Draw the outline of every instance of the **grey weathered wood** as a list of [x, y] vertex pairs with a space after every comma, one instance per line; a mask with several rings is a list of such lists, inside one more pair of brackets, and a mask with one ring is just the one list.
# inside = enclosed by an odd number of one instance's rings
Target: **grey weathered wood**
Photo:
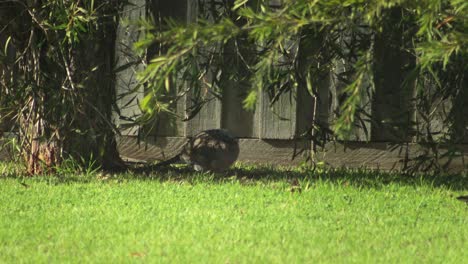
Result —
[[[272, 99], [264, 89], [259, 95], [259, 102], [258, 106], [259, 110], [255, 115], [257, 119], [255, 123], [259, 126], [258, 133], [259, 131], [259, 138], [264, 139], [290, 139], [295, 137], [296, 130], [297, 98], [297, 90], [292, 88], [288, 92], [284, 92], [279, 97], [277, 101], [272, 104], [271, 105]], [[282, 56], [279, 59], [281, 65], [281, 62], [291, 63], [292, 56], [298, 52], [298, 45], [296, 39], [285, 40], [283, 44], [288, 51], [291, 57]], [[273, 67], [282, 67], [277, 65], [276, 65]]]
[[[169, 109], [175, 113], [175, 115], [167, 113], [160, 113], [152, 124], [148, 124], [145, 128], [148, 135], [159, 136], [185, 136], [186, 126], [185, 122], [182, 121], [185, 111], [185, 103], [186, 99], [185, 96], [170, 104]], [[161, 0], [153, 0], [149, 6], [148, 11], [154, 19], [157, 25], [157, 26], [164, 27], [168, 18], [184, 23], [189, 15], [187, 11], [190, 5], [190, 1], [184, 0], [165, 1]], [[161, 102], [168, 103], [175, 100], [178, 95], [182, 93], [185, 87], [177, 88], [178, 84], [171, 83], [171, 89], [168, 91], [164, 91], [164, 98], [159, 99]], [[156, 44], [148, 49], [147, 55], [147, 59], [150, 60], [154, 57], [161, 54], [167, 48], [160, 45]]]
[[[349, 142], [345, 143], [328, 143], [325, 148], [320, 151], [313, 157], [316, 162], [324, 161], [328, 167], [337, 168], [364, 168], [399, 171], [415, 164], [411, 162], [405, 164], [405, 157], [412, 159], [423, 153], [421, 147], [416, 144], [407, 144], [399, 146], [394, 146], [394, 143], [386, 142], [373, 142], [369, 143], [363, 142]], [[453, 158], [448, 171], [455, 172], [468, 172], [468, 144], [456, 146], [462, 154], [460, 157]], [[440, 159], [440, 165], [443, 165], [448, 159]], [[447, 148], [440, 147], [441, 152], [447, 151]]]
[[454, 118], [456, 120], [454, 126], [455, 127], [454, 132], [456, 136], [460, 138], [460, 141], [464, 143], [468, 143], [468, 86], [468, 78], [465, 77], [464, 79], [463, 88], [461, 90], [459, 95], [452, 99], [452, 105], [456, 105], [457, 108], [455, 109]]
[[[227, 129], [237, 137], [245, 137], [250, 138], [258, 136], [254, 132], [254, 116], [255, 110], [250, 111], [243, 108], [243, 102], [250, 90], [250, 84], [249, 80], [250, 74], [249, 70], [245, 67], [245, 62], [251, 60], [255, 57], [251, 55], [254, 51], [256, 47], [252, 43], [237, 41], [230, 41], [224, 46], [225, 53], [223, 59], [223, 64], [228, 65], [225, 69], [221, 78], [222, 102], [222, 127]], [[241, 53], [242, 57], [237, 54]]]
[[[335, 67], [328, 76], [313, 84], [317, 89], [317, 97], [311, 96], [303, 86], [297, 91], [282, 95], [276, 104], [270, 107], [270, 99], [266, 93], [259, 94], [256, 111], [252, 113], [242, 109], [243, 96], [248, 89], [249, 85], [226, 80], [221, 101], [214, 97], [210, 86], [212, 77], [208, 75], [203, 83], [203, 98], [210, 100], [196, 117], [187, 122], [173, 121], [163, 115], [159, 122], [163, 124], [156, 134], [156, 138], [150, 137], [138, 145], [136, 137], [122, 137], [120, 144], [121, 153], [129, 158], [147, 160], [164, 160], [178, 153], [187, 140], [184, 136], [190, 136], [207, 129], [224, 127], [232, 131], [236, 136], [245, 138], [239, 140], [241, 151], [239, 157], [240, 162], [291, 165], [299, 164], [303, 160], [301, 154], [292, 160], [301, 149], [310, 150], [309, 142], [296, 143], [290, 139], [303, 132], [314, 120], [324, 125], [331, 124], [336, 118], [334, 111], [338, 110], [340, 103], [338, 99], [344, 84], [339, 82], [335, 75], [347, 70], [351, 62], [335, 61]], [[317, 161], [323, 161], [331, 167], [343, 167], [356, 168], [360, 167], [377, 168], [387, 170], [404, 168], [403, 160], [406, 154], [413, 158], [422, 150], [416, 145], [410, 145], [408, 150], [400, 148], [392, 149], [390, 143], [365, 143], [371, 132], [373, 141], [383, 141], [409, 139], [410, 126], [396, 137], [394, 131], [387, 125], [370, 125], [370, 121], [364, 121], [367, 130], [360, 128], [354, 129], [352, 138], [355, 142], [344, 144], [328, 144], [324, 150], [318, 152], [313, 158]], [[376, 83], [376, 91], [372, 99], [365, 93], [361, 107], [380, 121], [387, 119], [399, 122], [407, 122], [418, 121], [409, 103], [413, 95], [413, 90], [403, 90], [394, 87], [400, 87], [406, 73], [401, 71], [401, 67], [410, 61], [400, 51], [387, 48], [388, 40], [384, 37], [377, 37], [375, 45]], [[157, 13], [185, 20], [190, 23], [196, 20], [198, 11], [196, 1], [182, 0], [171, 2], [155, 0], [151, 2], [158, 5]], [[452, 105], [450, 102], [461, 98], [451, 98], [442, 104], [439, 110], [434, 111], [434, 120], [430, 127], [434, 131], [447, 131], [442, 122]], [[451, 169], [457, 171], [466, 169], [467, 146], [463, 146], [464, 156], [454, 160]], [[186, 109], [192, 105], [190, 94], [174, 106], [178, 115], [184, 115]], [[408, 110], [403, 117], [394, 115], [403, 108]], [[303, 59], [308, 63], [315, 60], [308, 53]], [[465, 124], [458, 124], [461, 135], [467, 129]], [[318, 47], [311, 47], [310, 53], [313, 54]], [[133, 80], [128, 73], [125, 78]], [[389, 39], [395, 43], [399, 39]], [[366, 82], [372, 81], [370, 75]]]
[[[211, 129], [221, 128], [222, 109], [220, 99], [214, 95], [218, 87], [213, 87], [213, 78], [216, 78], [209, 71], [201, 81], [201, 100], [206, 102], [203, 107], [196, 116], [186, 122], [186, 136], [193, 136], [204, 130]], [[187, 11], [187, 22], [190, 23], [196, 21], [199, 11], [196, 2], [198, 1], [189, 1]], [[192, 90], [187, 94], [186, 101], [186, 110], [192, 107], [197, 103], [193, 101], [194, 97], [194, 91]]]
[[[115, 48], [117, 61], [116, 66], [117, 69], [126, 65], [132, 64], [131, 66], [117, 72], [116, 75], [117, 104], [121, 112], [121, 116], [129, 118], [134, 118], [142, 114], [139, 107], [139, 103], [144, 96], [143, 87], [137, 88], [138, 82], [136, 78], [136, 73], [142, 69], [141, 58], [135, 55], [133, 48], [133, 44], [141, 37], [136, 25], [128, 22], [131, 21], [136, 21], [145, 17], [146, 9], [146, 0], [130, 0], [131, 4], [124, 7], [122, 19], [117, 29], [116, 44]], [[130, 129], [121, 130], [122, 135], [136, 135], [138, 132], [138, 127], [134, 127]], [[128, 122], [121, 120], [119, 116], [116, 116], [116, 125], [121, 126], [127, 124]]]
[[283, 3], [283, 0], [270, 0], [269, 3], [271, 7], [281, 7]]
[[309, 143], [305, 141], [283, 140], [270, 140], [248, 139], [239, 139], [240, 152], [238, 161], [244, 163], [279, 165], [287, 165], [291, 166], [300, 164], [306, 160], [306, 155], [310, 148]]
[[[427, 120], [430, 120], [429, 130], [432, 134], [431, 137], [435, 139], [440, 139], [448, 135], [453, 142], [462, 143], [468, 143], [468, 78], [465, 78], [465, 85], [461, 88], [457, 94], [449, 96], [443, 100], [440, 97], [440, 90], [434, 81], [425, 84], [424, 94], [428, 97], [433, 96], [438, 93], [439, 99], [433, 101], [428, 109], [423, 113], [421, 108], [416, 115], [416, 123], [417, 123], [421, 136], [426, 137], [428, 132], [425, 128], [427, 127]], [[428, 117], [424, 118], [423, 119], [423, 115]]]
[[403, 32], [407, 29], [397, 25], [396, 23], [401, 20], [401, 10], [395, 8], [388, 11], [390, 19], [380, 33], [376, 34], [374, 44], [374, 76], [375, 90], [372, 103], [372, 116], [374, 120], [372, 128], [372, 141], [406, 141], [411, 140], [412, 121], [414, 121], [414, 112], [411, 106], [411, 101], [413, 97], [414, 84], [408, 82], [406, 87], [404, 84], [410, 71], [414, 68], [415, 62], [414, 56], [408, 52], [402, 50], [401, 45], [407, 43], [408, 46], [411, 39], [405, 39]]
[[[330, 108], [328, 122], [330, 124], [334, 124], [338, 117], [336, 113], [340, 113], [340, 108], [342, 104], [346, 99], [342, 91], [347, 87], [348, 83], [341, 81], [339, 77], [342, 74], [351, 75], [349, 72], [353, 71], [353, 66], [357, 61], [353, 59], [348, 60], [342, 59], [334, 59], [332, 63], [333, 67], [330, 72], [330, 81], [328, 90], [329, 92], [329, 99]], [[370, 121], [365, 120], [361, 123], [359, 117], [365, 118], [365, 115], [356, 116], [360, 113], [356, 113], [354, 125], [346, 139], [353, 141], [366, 141], [370, 139], [371, 127]], [[358, 106], [360, 109], [370, 115], [371, 109], [370, 97], [368, 93], [370, 90], [371, 76], [366, 76], [359, 89], [361, 96], [360, 104]], [[341, 47], [343, 54], [348, 55], [352, 52], [345, 43], [351, 42], [353, 32], [351, 31], [354, 29], [348, 29], [341, 38], [338, 39], [336, 44]], [[351, 82], [354, 77], [350, 76]]]
[[[333, 125], [338, 117], [336, 113], [340, 113], [340, 108], [343, 102], [340, 98], [343, 98], [342, 94], [344, 89], [346, 88], [346, 84], [345, 84], [338, 79], [337, 75], [350, 70], [351, 62], [344, 62], [340, 60], [334, 60], [335, 68], [331, 74], [329, 90], [329, 97], [331, 98], [326, 99], [331, 105], [329, 112], [328, 123]], [[364, 121], [362, 124], [356, 117], [354, 124], [355, 126], [351, 129], [350, 134], [347, 140], [358, 141], [368, 141], [370, 138], [371, 129], [371, 125], [369, 121]], [[360, 107], [369, 114], [371, 113], [370, 108], [370, 99], [367, 95], [363, 93], [361, 99]], [[363, 90], [368, 90], [367, 83], [369, 82], [365, 81], [360, 89]]]
[[[296, 142], [289, 140], [269, 140], [247, 139], [239, 139], [240, 151], [238, 161], [245, 163], [267, 164], [276, 165], [296, 165], [304, 161], [304, 153], [300, 151], [304, 149], [309, 149], [307, 142], [303, 141]], [[160, 160], [165, 160], [174, 156], [182, 150], [183, 145], [187, 142], [187, 138], [177, 137], [168, 137], [148, 138], [146, 142], [140, 142], [138, 145], [138, 138], [127, 136], [119, 139], [119, 149], [124, 159], [131, 160], [151, 161]]]
[[254, 117], [254, 111], [248, 111], [243, 108], [243, 101], [247, 92], [248, 88], [245, 84], [238, 83], [238, 84], [230, 82], [232, 83], [226, 83], [228, 86], [223, 89], [222, 110], [222, 127], [227, 129], [232, 132], [235, 136], [240, 137], [254, 137], [253, 127]]
[[[452, 107], [452, 98], [448, 98], [444, 100], [438, 100], [429, 104], [427, 109], [421, 109], [418, 111], [413, 113], [415, 123], [414, 127], [417, 131], [416, 135], [413, 137], [415, 142], [416, 141], [429, 137], [435, 140], [439, 140], [443, 137], [448, 135], [450, 127], [451, 126], [447, 125], [448, 115]], [[430, 97], [437, 93], [438, 93], [435, 82], [430, 82], [426, 80], [425, 83], [424, 96]]]
[[131, 136], [124, 136], [118, 139], [118, 148], [124, 160], [141, 160], [145, 161], [166, 160], [175, 156], [180, 153], [184, 145], [188, 140], [187, 138], [183, 137], [148, 137], [140, 141], [137, 137]]
[[307, 132], [311, 127], [313, 123], [314, 119], [314, 111], [315, 109], [314, 104], [317, 102], [305, 88], [299, 88], [297, 92], [296, 119], [296, 128], [295, 135], [299, 136]]
[[[421, 147], [415, 144], [411, 144], [395, 147], [392, 143], [386, 142], [377, 143], [355, 142], [348, 142], [346, 143], [330, 143], [313, 156], [314, 162], [324, 162], [327, 167], [336, 168], [357, 168], [378, 169], [386, 171], [401, 171], [405, 166], [404, 157], [413, 158], [422, 153]], [[307, 141], [281, 140], [239, 139], [240, 152], [238, 161], [244, 163], [258, 164], [285, 165], [293, 166], [304, 162], [307, 152], [311, 148]], [[165, 160], [179, 153], [187, 139], [179, 137], [150, 138], [147, 142], [137, 144], [138, 141], [136, 137], [125, 136], [120, 139], [119, 148], [124, 158], [132, 160], [142, 160], [146, 161]], [[461, 156], [453, 159], [449, 169], [452, 172], [468, 172], [468, 144], [456, 146], [462, 154]], [[448, 160], [441, 159], [441, 165]], [[446, 151], [445, 147], [440, 150]]]
[[187, 23], [191, 23], [196, 21], [198, 16], [198, 5], [197, 1], [190, 0], [186, 0], [187, 2], [187, 6], [186, 13], [187, 11], [186, 19]]
[[[323, 48], [323, 34], [321, 34], [314, 29], [303, 32], [304, 36], [300, 38], [299, 45], [298, 64], [300, 73], [303, 79], [298, 88], [297, 95], [297, 115], [296, 134], [300, 135], [310, 129], [313, 124], [320, 126], [324, 126], [328, 129], [328, 120], [330, 115], [329, 102], [331, 99], [329, 95], [330, 75], [328, 69], [322, 66]], [[312, 134], [315, 134], [316, 130], [311, 130]]]
[[400, 157], [396, 154], [389, 151], [387, 143], [367, 143], [356, 142], [345, 144], [335, 143], [328, 143], [325, 148], [315, 155], [315, 161], [320, 162], [325, 162], [328, 166], [336, 168], [365, 168], [396, 169], [400, 168], [399, 162], [402, 157]]
[[259, 138], [264, 139], [290, 139], [295, 136], [296, 124], [296, 98], [294, 95], [295, 91], [290, 91], [280, 96], [277, 102], [270, 106], [271, 101], [267, 93], [265, 92], [260, 93], [259, 100], [259, 110], [255, 116], [257, 120], [256, 121], [259, 127]]
[[[187, 136], [192, 136], [204, 130], [211, 129], [221, 128], [221, 103], [219, 99], [214, 96], [211, 92], [212, 88], [208, 87], [208, 85], [204, 83], [202, 90], [202, 100], [206, 100], [207, 102], [195, 117], [194, 117], [188, 121], [187, 120], [186, 133]], [[192, 107], [194, 103], [189, 99], [191, 94], [189, 93], [187, 100], [187, 108]]]

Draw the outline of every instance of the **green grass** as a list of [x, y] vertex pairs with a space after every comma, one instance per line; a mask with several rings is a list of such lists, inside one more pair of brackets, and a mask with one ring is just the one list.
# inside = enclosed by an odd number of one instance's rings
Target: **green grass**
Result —
[[121, 174], [117, 175], [92, 174], [27, 178], [18, 176], [11, 167], [0, 164], [0, 220], [0, 263], [64, 263], [158, 262], [173, 263], [321, 263], [377, 262], [406, 263], [423, 262], [463, 263], [468, 257], [468, 206], [454, 198], [468, 191], [466, 175], [419, 177], [361, 171], [344, 171], [313, 173], [309, 171], [274, 170], [266, 168], [238, 167], [226, 175], [194, 174], [184, 169], [178, 169], [144, 175]]

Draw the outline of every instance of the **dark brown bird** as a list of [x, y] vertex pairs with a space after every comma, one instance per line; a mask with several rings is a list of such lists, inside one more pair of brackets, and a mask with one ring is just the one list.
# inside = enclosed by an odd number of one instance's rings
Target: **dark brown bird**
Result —
[[193, 137], [185, 144], [181, 153], [170, 159], [157, 164], [156, 167], [166, 166], [181, 161], [189, 165], [193, 166], [194, 169], [198, 171], [209, 171], [220, 172], [229, 168], [237, 159], [239, 152], [238, 140], [225, 129], [212, 129], [203, 131]]

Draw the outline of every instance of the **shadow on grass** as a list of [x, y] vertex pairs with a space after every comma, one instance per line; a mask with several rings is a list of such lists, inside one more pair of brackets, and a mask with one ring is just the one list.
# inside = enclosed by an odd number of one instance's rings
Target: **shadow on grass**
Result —
[[363, 169], [342, 169], [314, 170], [310, 168], [297, 167], [295, 168], [275, 168], [271, 166], [262, 166], [242, 165], [236, 166], [223, 173], [207, 173], [195, 172], [187, 166], [171, 166], [162, 168], [152, 169], [156, 166], [150, 165], [139, 168], [130, 169], [130, 178], [137, 179], [167, 181], [210, 182], [220, 184], [236, 180], [243, 184], [254, 184], [260, 182], [264, 183], [286, 181], [291, 183], [307, 181], [311, 182], [318, 181], [322, 181], [339, 184], [343, 184], [363, 188], [379, 188], [386, 185], [393, 184], [397, 184], [411, 186], [431, 186], [435, 188], [446, 188], [459, 191], [468, 190], [468, 174], [409, 174]]
[[242, 184], [248, 185], [261, 183], [284, 182], [294, 185], [300, 182], [307, 182], [311, 183], [319, 181], [352, 186], [360, 188], [380, 188], [386, 185], [395, 184], [410, 186], [431, 186], [435, 188], [445, 188], [457, 191], [463, 191], [468, 190], [468, 174], [409, 174], [362, 169], [342, 169], [314, 170], [302, 167], [288, 168], [275, 168], [271, 166], [247, 165], [238, 165], [223, 173], [196, 172], [187, 166], [181, 165], [176, 165], [165, 167], [158, 167], [154, 165], [139, 165], [131, 164], [126, 172], [116, 173], [97, 172], [93, 173], [57, 173], [53, 175], [38, 176], [33, 178], [26, 176], [19, 171], [6, 169], [0, 170], [0, 178], [14, 178], [22, 182], [26, 179], [36, 181], [46, 181], [51, 184], [84, 183], [96, 181], [105, 181], [109, 180], [126, 181], [139, 180], [144, 181], [153, 180], [163, 182], [175, 182], [224, 184], [236, 181]]

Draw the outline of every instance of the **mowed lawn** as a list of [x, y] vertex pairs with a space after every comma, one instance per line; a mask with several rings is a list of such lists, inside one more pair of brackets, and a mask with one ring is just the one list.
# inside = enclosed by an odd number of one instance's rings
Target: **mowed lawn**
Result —
[[409, 263], [420, 262], [443, 263], [465, 263], [468, 258], [468, 206], [454, 197], [468, 192], [466, 176], [428, 176], [424, 178], [380, 173], [358, 172], [324, 172], [320, 173], [248, 168], [239, 167], [226, 175], [197, 174], [176, 170], [147, 175], [103, 175], [99, 174], [66, 176], [53, 176], [31, 179], [5, 173], [5, 165], [0, 180], [0, 263], [116, 263], [139, 262], [192, 263], [376, 263]]

